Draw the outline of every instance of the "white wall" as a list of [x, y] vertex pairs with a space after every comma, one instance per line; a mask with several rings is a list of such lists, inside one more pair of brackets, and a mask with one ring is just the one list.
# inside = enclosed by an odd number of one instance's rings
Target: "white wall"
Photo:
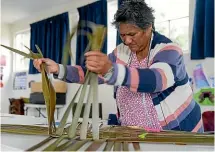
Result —
[[195, 68], [197, 64], [202, 64], [204, 69], [205, 74], [209, 77], [214, 76], [214, 58], [207, 58], [203, 60], [191, 60], [190, 58], [190, 54], [184, 54], [184, 60], [188, 74], [191, 78], [192, 77], [194, 68]]
[[[77, 16], [78, 14], [77, 7], [79, 7], [92, 2], [97, 1], [95, 0], [80, 0], [78, 1], [72, 1], [68, 4], [65, 4], [60, 6], [56, 6], [56, 8], [53, 8], [49, 10], [47, 10], [43, 12], [39, 12], [27, 18], [16, 22], [11, 25], [11, 36], [13, 36], [17, 33], [19, 32], [30, 28], [29, 24], [33, 23], [38, 21], [67, 11], [69, 12], [70, 22], [70, 26], [74, 26], [77, 24], [78, 20]], [[116, 106], [115, 101], [113, 98], [113, 88], [112, 86], [104, 85], [100, 85], [99, 88], [99, 102], [102, 102], [103, 106], [103, 118], [107, 118], [109, 113], [116, 113]], [[66, 100], [66, 105], [60, 112], [60, 117], [61, 117], [66, 108], [68, 104], [72, 99], [79, 85], [77, 84], [67, 84], [68, 90]], [[8, 93], [8, 96], [11, 97], [17, 98], [22, 97], [29, 97], [30, 93], [30, 87], [26, 90], [12, 90], [12, 84], [11, 87], [12, 92]], [[35, 75], [28, 75], [28, 82], [32, 80], [39, 81], [41, 81], [41, 76], [42, 75], [39, 74]], [[76, 54], [76, 39], [74, 38], [71, 45], [73, 54]], [[30, 109], [28, 115], [36, 115], [35, 111], [31, 110]], [[12, 75], [14, 74], [13, 72]]]
[[[12, 53], [6, 49], [0, 47], [1, 55], [5, 55], [6, 57], [6, 65], [3, 70], [3, 88], [0, 88], [1, 92], [0, 97], [1, 107], [0, 112], [7, 113], [9, 112], [9, 101], [8, 99], [10, 96], [12, 88], [12, 80], [11, 76], [12, 70]], [[1, 24], [1, 41], [0, 43], [3, 44], [10, 46], [11, 46], [12, 42], [11, 37], [10, 25], [8, 24]]]

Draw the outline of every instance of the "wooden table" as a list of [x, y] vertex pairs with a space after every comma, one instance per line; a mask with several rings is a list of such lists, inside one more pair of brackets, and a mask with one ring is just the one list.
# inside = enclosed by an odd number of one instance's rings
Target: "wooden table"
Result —
[[[5, 150], [9, 150], [18, 149], [22, 151], [23, 151], [29, 148], [47, 138], [47, 136], [37, 135], [22, 135], [6, 133], [2, 133], [1, 136], [1, 147]], [[176, 150], [185, 151], [214, 151], [214, 146], [206, 145], [177, 145], [173, 144], [157, 143], [141, 143], [139, 144], [141, 152], [142, 151], [178, 151]], [[1, 115], [1, 120], [2, 124], [20, 124], [25, 125], [23, 124], [30, 125], [40, 124], [47, 121], [45, 120], [47, 119], [40, 117], [25, 116], [7, 115]], [[78, 149], [79, 151], [83, 151], [87, 149], [92, 143], [92, 141], [88, 141], [90, 142], [87, 142]], [[105, 148], [106, 142], [103, 142], [105, 143], [101, 144], [97, 151], [101, 151]], [[134, 151], [134, 145], [131, 143], [128, 144], [129, 151]], [[113, 147], [112, 150], [114, 150]]]

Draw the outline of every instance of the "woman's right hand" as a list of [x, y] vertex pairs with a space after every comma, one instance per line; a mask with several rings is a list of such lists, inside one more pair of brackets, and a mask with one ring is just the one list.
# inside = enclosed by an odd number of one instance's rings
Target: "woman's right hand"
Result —
[[40, 72], [41, 72], [41, 64], [44, 63], [46, 64], [46, 72], [50, 74], [59, 74], [59, 68], [58, 64], [54, 61], [48, 58], [42, 58], [38, 59], [34, 59], [33, 64], [36, 69]]

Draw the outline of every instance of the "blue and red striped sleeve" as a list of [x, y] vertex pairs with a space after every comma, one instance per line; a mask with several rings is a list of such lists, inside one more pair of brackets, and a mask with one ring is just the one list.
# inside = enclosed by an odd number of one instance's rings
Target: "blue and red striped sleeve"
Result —
[[[85, 75], [87, 70], [85, 66], [82, 66], [77, 65], [73, 66], [66, 66], [65, 75], [65, 81], [71, 83], [78, 83], [83, 84], [85, 79]], [[114, 53], [115, 52], [113, 52], [108, 55], [108, 56], [111, 61], [114, 62], [116, 61], [116, 57]], [[101, 84], [105, 83], [105, 81], [103, 77], [99, 75], [98, 77], [98, 81], [100, 85]]]
[[112, 77], [106, 82], [111, 85], [122, 86], [127, 86], [131, 91], [136, 92], [146, 92], [150, 93], [163, 91], [164, 90], [174, 85], [175, 82], [179, 80], [179, 81], [185, 78], [186, 77], [186, 73], [185, 66], [183, 61], [183, 57], [181, 49], [175, 46], [169, 46], [165, 47], [157, 53], [154, 57], [151, 65], [149, 68], [141, 69], [135, 68], [131, 68], [121, 64], [117, 64], [115, 63], [113, 64], [114, 68], [114, 71]]

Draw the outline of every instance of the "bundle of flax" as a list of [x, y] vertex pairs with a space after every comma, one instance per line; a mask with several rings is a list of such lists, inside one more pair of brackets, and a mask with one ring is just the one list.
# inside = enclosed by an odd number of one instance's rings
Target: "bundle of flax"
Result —
[[[98, 111], [98, 76], [94, 73], [87, 70], [84, 82], [79, 88], [66, 110], [63, 116], [57, 129], [56, 129], [55, 125], [54, 116], [56, 101], [56, 94], [54, 88], [52, 84], [48, 79], [46, 69], [46, 65], [43, 63], [41, 66], [43, 93], [45, 100], [46, 107], [48, 120], [48, 134], [52, 137], [57, 137], [57, 140], [46, 148], [43, 150], [54, 150], [63, 139], [74, 139], [76, 136], [76, 127], [78, 126], [78, 122], [82, 108], [85, 95], [87, 98], [87, 102], [85, 107], [83, 120], [80, 131], [80, 139], [87, 139], [87, 132], [91, 102], [93, 106], [92, 121], [92, 132], [94, 140], [98, 140], [99, 136]], [[101, 50], [103, 45], [106, 34], [106, 28], [102, 25], [97, 25], [91, 22], [87, 22], [81, 21], [79, 27], [87, 26], [92, 29], [92, 33], [84, 31], [80, 32], [88, 37], [89, 41], [88, 45], [85, 51], [90, 51], [88, 50], [96, 51]], [[30, 52], [29, 54], [24, 53], [21, 51], [4, 45], [0, 45], [6, 48], [27, 58], [33, 59], [43, 58], [41, 51], [37, 45], [36, 46], [39, 53], [35, 53], [28, 48]], [[73, 28], [73, 33], [70, 35], [68, 35], [68, 39], [66, 44], [64, 48], [63, 62], [64, 67], [68, 61], [68, 55], [71, 54], [71, 40], [77, 28]], [[74, 115], [72, 119], [72, 124], [65, 130], [66, 123], [70, 112], [71, 112], [74, 103], [78, 96], [79, 93], [80, 95], [76, 109]], [[11, 132], [16, 133], [16, 131], [11, 131], [9, 127], [4, 129], [5, 132]], [[28, 134], [28, 129], [20, 131], [23, 133]], [[89, 83], [89, 90], [87, 95], [87, 87]], [[35, 134], [39, 133], [35, 130]]]
[[[55, 110], [56, 100], [56, 94], [54, 88], [52, 84], [48, 78], [47, 74], [45, 68], [46, 70], [46, 66], [43, 62], [41, 66], [42, 84], [42, 88], [45, 101], [47, 114], [48, 120], [48, 134], [50, 135], [54, 133], [56, 129], [55, 126], [54, 114]], [[25, 57], [25, 58], [29, 58], [33, 60], [36, 59], [43, 58], [43, 55], [39, 47], [36, 44], [36, 49], [37, 49], [39, 53], [35, 53], [31, 50], [25, 46], [30, 52], [29, 54], [25, 53], [21, 51], [4, 45], [1, 45], [1, 46], [6, 48]], [[27, 130], [26, 131], [27, 133]]]

